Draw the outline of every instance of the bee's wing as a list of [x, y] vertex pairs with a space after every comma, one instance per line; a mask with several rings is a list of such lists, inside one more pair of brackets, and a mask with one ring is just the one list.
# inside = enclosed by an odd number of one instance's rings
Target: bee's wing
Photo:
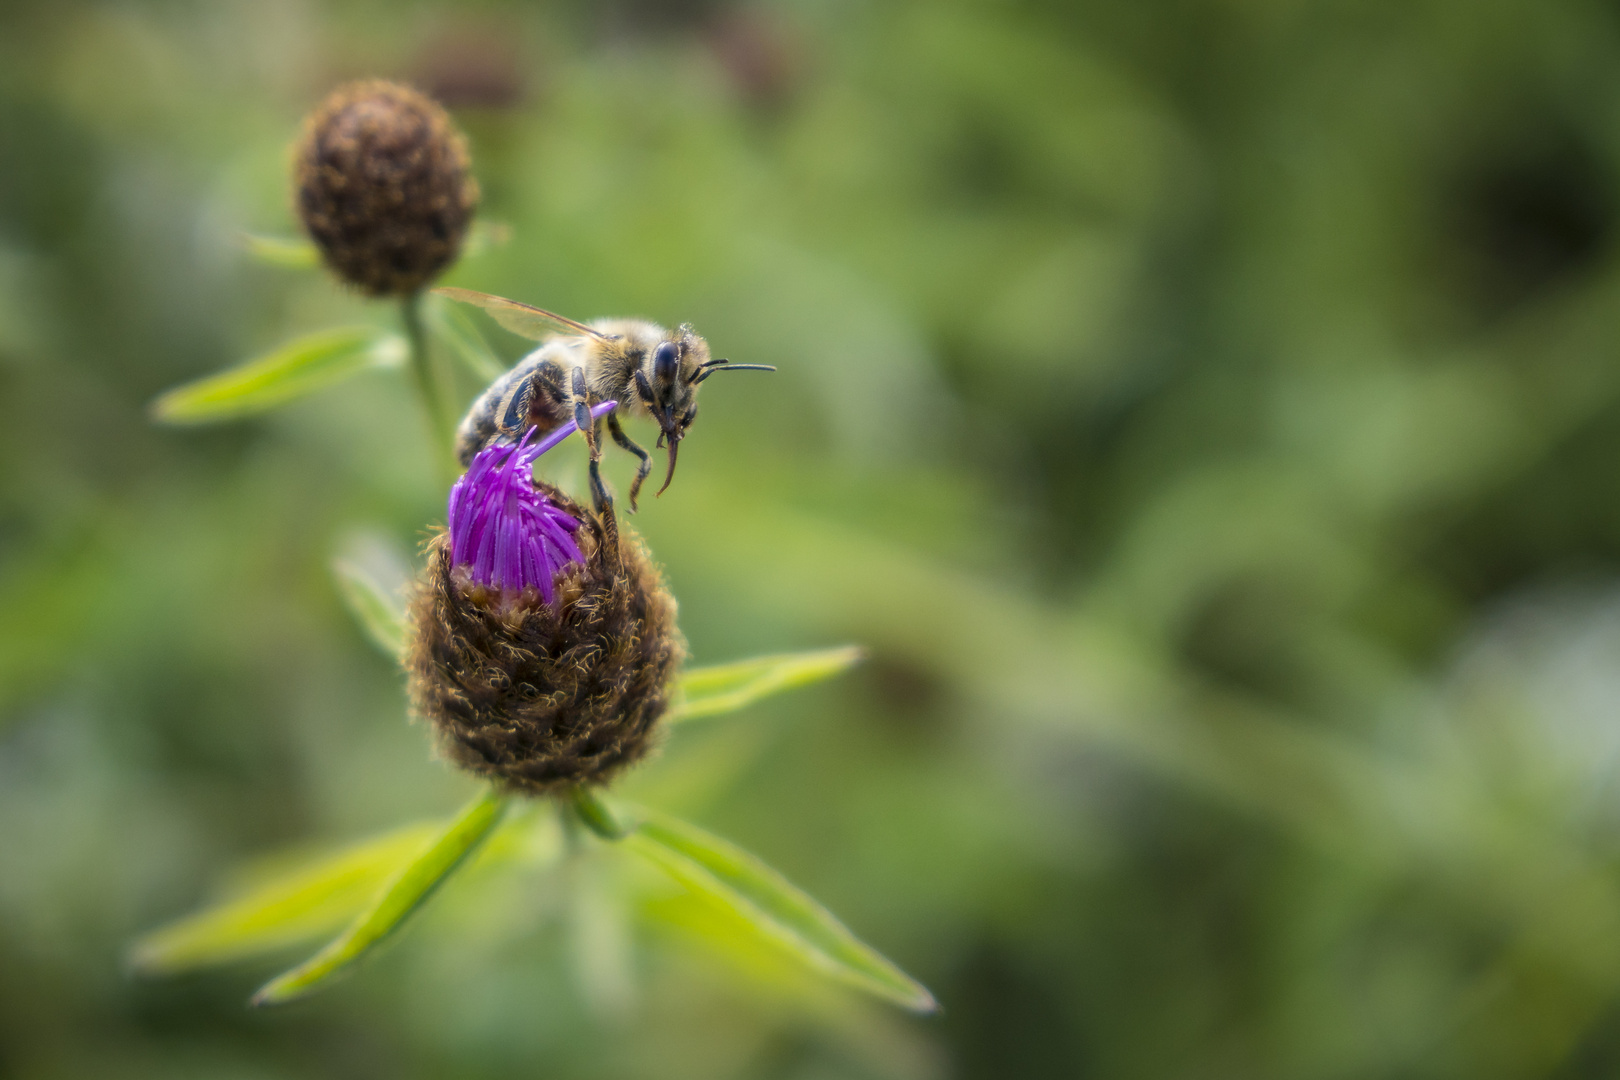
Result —
[[608, 336], [581, 323], [530, 305], [485, 293], [453, 287], [440, 287], [431, 291], [451, 299], [481, 307], [493, 317], [501, 326], [514, 333], [532, 340], [541, 340], [559, 330], [600, 340], [608, 340]]

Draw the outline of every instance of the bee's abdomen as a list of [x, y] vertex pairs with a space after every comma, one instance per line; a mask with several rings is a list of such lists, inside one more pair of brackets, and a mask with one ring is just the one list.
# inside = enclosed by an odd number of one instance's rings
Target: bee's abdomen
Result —
[[504, 382], [498, 382], [478, 398], [461, 421], [456, 434], [456, 455], [462, 467], [467, 468], [478, 451], [493, 443], [498, 432], [496, 417], [501, 398], [499, 392], [504, 386]]

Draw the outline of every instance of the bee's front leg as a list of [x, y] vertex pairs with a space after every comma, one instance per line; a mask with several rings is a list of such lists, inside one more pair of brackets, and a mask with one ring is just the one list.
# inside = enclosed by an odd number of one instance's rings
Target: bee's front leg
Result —
[[608, 429], [617, 445], [639, 457], [638, 470], [629, 492], [630, 512], [636, 512], [639, 491], [652, 469], [650, 458], [646, 451], [628, 437], [623, 430], [616, 411], [608, 414], [606, 418]]

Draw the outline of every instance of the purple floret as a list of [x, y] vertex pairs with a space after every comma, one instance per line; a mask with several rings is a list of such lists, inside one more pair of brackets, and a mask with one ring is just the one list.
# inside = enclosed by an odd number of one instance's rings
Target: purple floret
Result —
[[[531, 445], [535, 431], [532, 427], [517, 446], [490, 446], [479, 452], [450, 492], [448, 511], [453, 566], [468, 568], [473, 583], [509, 590], [537, 589], [547, 604], [554, 598], [556, 577], [571, 564], [584, 562], [574, 536], [581, 522], [555, 505], [533, 484], [532, 471], [535, 460], [579, 429], [570, 423]], [[616, 404], [608, 401], [592, 409], [593, 418], [604, 414]]]

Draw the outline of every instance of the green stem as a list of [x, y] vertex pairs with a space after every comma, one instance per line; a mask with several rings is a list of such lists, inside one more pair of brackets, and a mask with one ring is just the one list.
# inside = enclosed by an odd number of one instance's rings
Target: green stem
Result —
[[454, 457], [453, 433], [432, 364], [421, 316], [421, 293], [413, 292], [401, 300], [402, 319], [408, 341], [412, 376], [427, 416], [431, 436], [436, 446], [447, 451]]
[[582, 785], [571, 790], [569, 797], [576, 820], [600, 838], [610, 841], [622, 840], [631, 830], [619, 820], [589, 787]]

